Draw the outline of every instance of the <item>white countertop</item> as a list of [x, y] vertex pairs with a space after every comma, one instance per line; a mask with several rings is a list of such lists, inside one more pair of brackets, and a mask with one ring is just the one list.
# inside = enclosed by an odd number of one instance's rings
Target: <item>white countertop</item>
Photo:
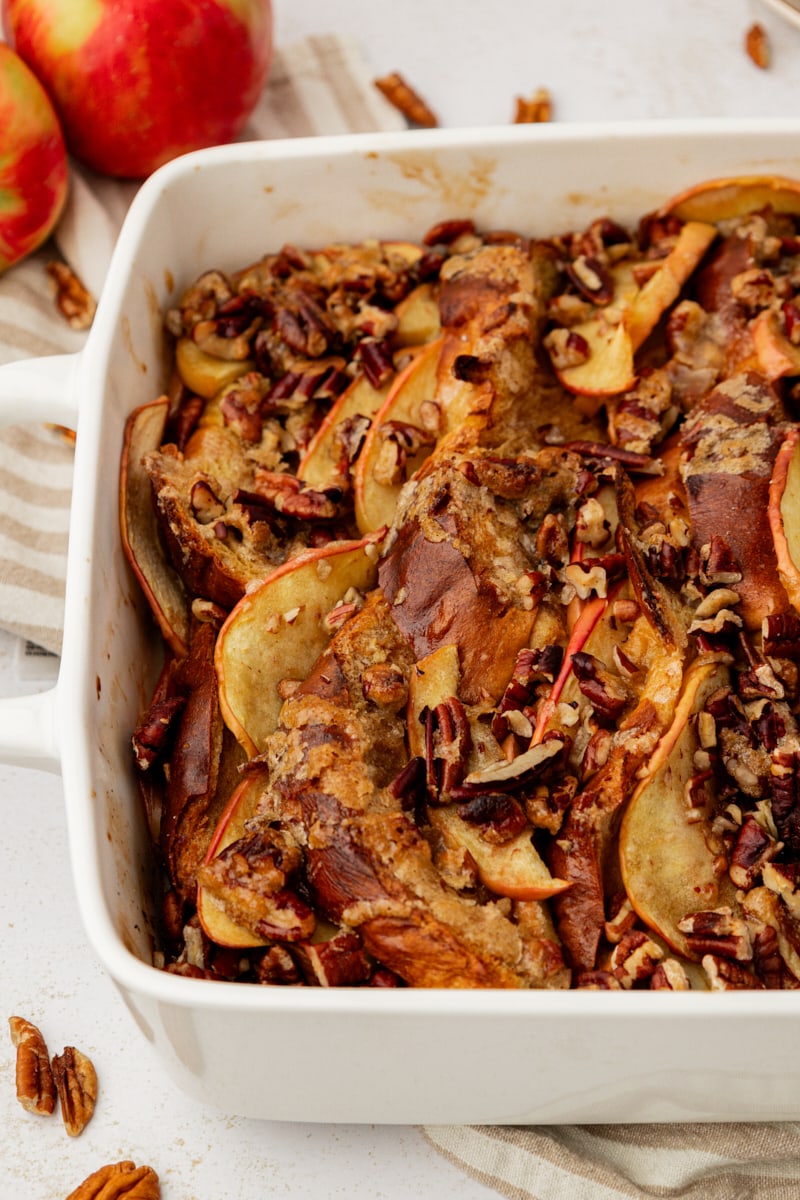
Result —
[[[431, 1149], [418, 1129], [262, 1123], [205, 1111], [176, 1090], [137, 1031], [115, 989], [96, 964], [83, 936], [73, 894], [59, 778], [0, 766], [0, 794], [5, 832], [0, 874], [0, 1017], [18, 1013], [40, 1024], [53, 1053], [72, 1043], [90, 1055], [99, 1070], [100, 1094], [95, 1117], [80, 1139], [67, 1139], [59, 1118], [44, 1121], [24, 1114], [14, 1098], [14, 1053], [7, 1035], [0, 1036], [0, 1200], [61, 1200], [90, 1172], [105, 1163], [127, 1158], [153, 1165], [161, 1176], [163, 1200], [254, 1200], [263, 1196], [376, 1198], [417, 1197], [427, 1200], [479, 1200], [497, 1193], [473, 1181]], [[398, 69], [422, 92], [446, 126], [508, 123], [515, 98], [546, 86], [552, 94], [555, 121], [731, 115], [786, 115], [800, 107], [800, 32], [752, 0], [673, 0], [658, 5], [638, 0], [507, 1], [493, 4], [371, 0], [275, 0], [277, 40], [285, 45], [312, 33], [336, 32], [356, 38], [377, 76]], [[743, 53], [744, 29], [761, 18], [773, 38], [773, 66], [760, 72]], [[0, 638], [0, 669], [10, 653], [10, 640]]]

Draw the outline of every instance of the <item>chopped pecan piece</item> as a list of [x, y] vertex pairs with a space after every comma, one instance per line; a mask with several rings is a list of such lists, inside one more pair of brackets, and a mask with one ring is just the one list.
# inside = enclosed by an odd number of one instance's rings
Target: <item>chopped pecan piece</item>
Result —
[[46, 1043], [38, 1027], [24, 1018], [13, 1016], [9, 1020], [11, 1039], [16, 1049], [16, 1089], [17, 1099], [27, 1111], [41, 1115], [50, 1115], [54, 1112], [56, 1091]]
[[400, 800], [403, 809], [413, 809], [417, 802], [424, 799], [426, 786], [426, 760], [420, 756], [415, 756], [410, 759], [389, 784], [389, 791], [394, 798]]
[[501, 843], [512, 839], [520, 834], [527, 826], [527, 817], [519, 801], [506, 793], [488, 793], [477, 795], [459, 805], [459, 815], [469, 823], [479, 825], [486, 841], [493, 843]]
[[311, 985], [326, 987], [353, 986], [363, 983], [369, 979], [372, 968], [369, 960], [363, 949], [360, 937], [354, 933], [342, 933], [328, 940], [317, 943], [300, 943], [293, 948], [307, 982]]
[[731, 880], [737, 887], [747, 890], [752, 887], [761, 873], [763, 866], [778, 854], [780, 846], [772, 836], [752, 817], [748, 817], [741, 825], [731, 856], [729, 872]]
[[666, 958], [656, 966], [650, 978], [650, 990], [668, 990], [677, 991], [690, 989], [690, 983], [682, 965], [676, 958]]
[[585, 254], [579, 254], [570, 262], [566, 266], [566, 273], [570, 280], [583, 295], [595, 304], [602, 305], [609, 304], [613, 296], [613, 282], [604, 264], [596, 257]]
[[771, 925], [766, 925], [753, 936], [753, 960], [756, 973], [767, 989], [780, 989], [783, 985], [784, 967], [779, 948], [778, 933]]
[[270, 946], [256, 966], [256, 974], [260, 983], [276, 986], [293, 986], [302, 985], [303, 981], [296, 963], [287, 949], [281, 945]]
[[745, 921], [735, 916], [729, 907], [723, 906], [718, 909], [699, 911], [685, 917], [677, 923], [677, 928], [685, 934], [690, 949], [698, 958], [704, 955], [739, 962], [751, 962], [753, 955], [752, 941], [749, 927]]
[[470, 726], [463, 703], [456, 696], [451, 696], [426, 714], [426, 763], [428, 786], [431, 799], [448, 800], [464, 778], [472, 741]]
[[185, 706], [185, 698], [181, 695], [153, 701], [144, 719], [136, 728], [132, 736], [135, 765], [142, 771], [148, 770], [155, 762], [164, 758], [169, 751], [178, 716]]
[[67, 1045], [61, 1055], [54, 1056], [52, 1062], [53, 1075], [61, 1104], [61, 1110], [65, 1128], [70, 1137], [79, 1136], [90, 1120], [94, 1112], [97, 1095], [97, 1078], [94, 1066], [89, 1058], [79, 1050]]
[[635, 984], [651, 977], [659, 961], [663, 958], [663, 950], [642, 931], [633, 929], [625, 933], [611, 954], [611, 969], [614, 976], [626, 990]]
[[800, 660], [800, 615], [787, 611], [782, 613], [773, 614], [765, 616], [762, 623], [763, 647], [766, 655], [795, 660]]
[[374, 85], [397, 110], [412, 124], [427, 128], [432, 128], [438, 126], [438, 118], [428, 104], [400, 73], [395, 71], [374, 80]]
[[629, 689], [622, 680], [611, 672], [594, 656], [584, 651], [580, 651], [572, 656], [573, 671], [579, 687], [593, 707], [597, 718], [604, 722], [614, 723], [630, 702], [631, 696]]
[[710, 990], [738, 990], [764, 987], [761, 981], [756, 978], [752, 972], [743, 967], [738, 963], [710, 953], [703, 956], [701, 964], [709, 981]]
[[65, 1200], [160, 1200], [161, 1194], [158, 1176], [151, 1166], [137, 1167], [134, 1162], [127, 1160], [104, 1166], [90, 1175], [75, 1189], [67, 1196]]
[[590, 354], [589, 344], [585, 337], [576, 330], [559, 327], [548, 333], [544, 340], [544, 345], [550, 355], [554, 368], [558, 371], [563, 371], [571, 367], [578, 366], [588, 361]]
[[513, 124], [538, 123], [548, 123], [552, 117], [552, 100], [548, 89], [542, 87], [535, 90], [530, 97], [516, 96], [515, 101], [515, 107], [513, 119]]
[[[304, 486], [295, 476], [279, 472], [257, 469], [255, 475], [253, 497], [241, 495], [242, 500], [254, 499], [274, 508], [278, 513], [305, 521], [333, 521], [341, 514], [342, 489], [336, 485], [319, 490]], [[237, 493], [236, 500], [241, 499]]]
[[608, 941], [615, 945], [619, 943], [622, 939], [632, 928], [636, 922], [637, 915], [626, 895], [614, 897], [612, 912], [605, 922], [604, 929], [605, 935]]
[[433, 444], [435, 440], [433, 434], [419, 426], [397, 421], [389, 421], [380, 426], [378, 432], [382, 443], [373, 471], [376, 480], [382, 484], [391, 485], [403, 481], [406, 476], [407, 464], [422, 448]]
[[798, 780], [798, 771], [800, 771], [800, 747], [793, 740], [790, 744], [781, 746], [774, 751], [771, 758], [770, 779], [771, 804], [772, 814], [779, 835], [793, 851], [800, 851], [800, 784]]
[[57, 307], [72, 329], [85, 330], [91, 326], [96, 310], [96, 302], [94, 298], [78, 277], [67, 264], [56, 260], [47, 264], [47, 272], [54, 286]]
[[574, 976], [573, 985], [577, 990], [620, 990], [622, 985], [612, 972], [600, 969], [580, 971]]
[[771, 862], [764, 867], [763, 874], [763, 884], [780, 897], [794, 920], [800, 920], [800, 864], [794, 863], [781, 863]]
[[771, 58], [771, 49], [769, 37], [764, 26], [758, 22], [753, 22], [748, 27], [745, 34], [745, 51], [750, 60], [760, 69], [764, 70], [770, 66]]
[[389, 662], [373, 664], [364, 670], [361, 680], [364, 698], [371, 703], [397, 711], [406, 703], [408, 696], [408, 684], [400, 668]]

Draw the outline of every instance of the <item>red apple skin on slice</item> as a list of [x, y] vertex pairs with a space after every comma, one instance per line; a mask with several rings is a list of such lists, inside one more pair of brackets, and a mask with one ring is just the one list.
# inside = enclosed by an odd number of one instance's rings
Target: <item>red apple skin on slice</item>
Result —
[[[391, 421], [424, 429], [424, 424], [420, 410], [423, 403], [434, 398], [437, 386], [437, 372], [442, 340], [438, 339], [423, 348], [396, 378], [384, 402], [376, 414], [356, 463], [354, 475], [355, 513], [359, 530], [365, 534], [392, 522], [397, 499], [404, 479], [394, 482], [384, 481], [375, 471], [384, 443], [380, 428]], [[421, 461], [431, 448], [430, 444], [415, 458]], [[411, 469], [420, 464], [415, 460], [411, 460]]]
[[[249, 770], [233, 792], [217, 824], [204, 859], [205, 864], [209, 863], [224, 849], [243, 835], [245, 823], [254, 815], [265, 784], [266, 770]], [[197, 910], [199, 919], [205, 933], [215, 943], [223, 946], [249, 948], [265, 945], [264, 939], [260, 939], [230, 918], [217, 900], [201, 885], [197, 892]]]
[[282, 679], [304, 679], [331, 637], [324, 618], [351, 588], [363, 594], [374, 586], [377, 575], [378, 548], [383, 530], [358, 541], [335, 542], [319, 549], [305, 551], [279, 568], [235, 606], [220, 630], [215, 657], [221, 709], [225, 722], [251, 757], [260, 752], [276, 727], [282, 702], [277, 689]]
[[800, 612], [800, 430], [792, 428], [786, 436], [777, 455], [769, 490], [768, 512], [779, 576], [791, 604]]
[[689, 821], [685, 789], [696, 772], [693, 758], [699, 744], [692, 716], [702, 709], [708, 697], [728, 680], [727, 667], [721, 662], [698, 660], [689, 668], [671, 727], [665, 732], [648, 765], [647, 772], [631, 798], [620, 828], [619, 851], [622, 877], [631, 904], [647, 926], [662, 937], [673, 950], [689, 958], [693, 956], [685, 937], [676, 926], [689, 913], [731, 903], [735, 889], [726, 875], [721, 878], [715, 869], [716, 857], [709, 847], [711, 807], [709, 803], [699, 820]]
[[123, 550], [136, 577], [162, 634], [173, 653], [180, 658], [186, 656], [189, 632], [189, 604], [183, 584], [163, 553], [153, 504], [150, 478], [142, 465], [143, 456], [159, 447], [163, 439], [169, 408], [168, 398], [163, 398], [138, 408], [128, 418], [125, 430], [120, 477], [120, 522]]

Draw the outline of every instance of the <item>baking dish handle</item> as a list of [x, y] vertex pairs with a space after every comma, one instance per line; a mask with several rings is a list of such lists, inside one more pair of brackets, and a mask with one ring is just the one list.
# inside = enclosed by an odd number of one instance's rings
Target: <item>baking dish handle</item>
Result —
[[78, 413], [77, 390], [75, 382], [80, 356], [80, 352], [72, 354], [52, 355], [13, 362], [0, 366], [0, 425], [47, 423], [64, 426], [73, 430], [77, 429]]
[[[28, 359], [0, 366], [0, 425], [39, 423], [50, 423], [77, 430], [78, 418], [78, 393], [76, 377], [80, 355], [76, 353]], [[47, 690], [27, 695], [0, 698], [0, 762], [14, 766], [29, 767], [54, 772], [61, 771], [57, 727], [57, 685]]]

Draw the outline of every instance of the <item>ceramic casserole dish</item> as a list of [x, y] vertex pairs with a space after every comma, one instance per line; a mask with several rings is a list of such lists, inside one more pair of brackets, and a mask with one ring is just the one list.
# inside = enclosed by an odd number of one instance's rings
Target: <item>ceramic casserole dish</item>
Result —
[[791, 991], [639, 992], [274, 988], [178, 977], [153, 967], [153, 863], [131, 766], [130, 733], [151, 691], [159, 666], [159, 645], [120, 546], [117, 516], [118, 466], [126, 416], [164, 390], [169, 365], [162, 314], [184, 287], [210, 265], [229, 271], [284, 243], [312, 245], [338, 240], [417, 237], [434, 223], [455, 215], [489, 226], [542, 234], [582, 227], [598, 216], [634, 223], [669, 196], [703, 179], [748, 174], [800, 176], [800, 122], [786, 119], [440, 131], [234, 145], [193, 154], [169, 164], [143, 185], [125, 221], [88, 343], [78, 356], [14, 364], [0, 372], [4, 421], [48, 419], [78, 426], [63, 653], [58, 684], [52, 692], [4, 702], [0, 754], [8, 761], [62, 772], [75, 886], [88, 937], [127, 1005], [139, 1034], [153, 1044], [167, 1071], [193, 1097], [230, 1114], [297, 1121], [395, 1123], [503, 1123], [800, 1120], [800, 996]]

